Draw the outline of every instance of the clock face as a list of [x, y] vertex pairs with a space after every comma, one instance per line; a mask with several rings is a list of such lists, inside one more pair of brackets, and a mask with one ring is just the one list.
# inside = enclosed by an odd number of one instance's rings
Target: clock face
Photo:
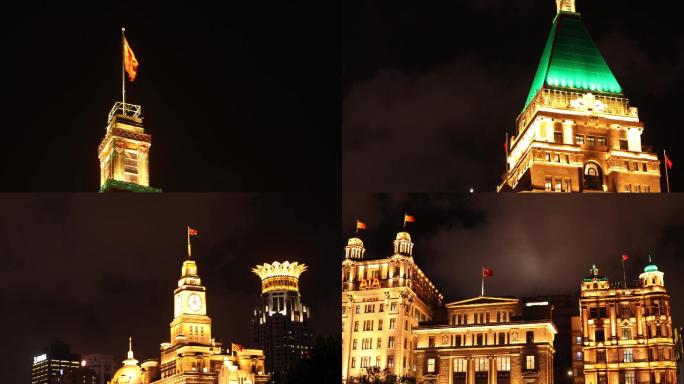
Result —
[[191, 311], [196, 312], [200, 310], [202, 306], [202, 301], [201, 297], [197, 294], [191, 294], [188, 298], [188, 306]]

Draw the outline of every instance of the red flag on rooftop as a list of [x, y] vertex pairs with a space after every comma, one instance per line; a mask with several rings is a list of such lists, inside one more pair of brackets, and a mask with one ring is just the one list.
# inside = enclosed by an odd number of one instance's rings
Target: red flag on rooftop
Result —
[[132, 83], [135, 80], [137, 73], [138, 66], [139, 64], [132, 50], [125, 37], [124, 38], [124, 66], [125, 70], [128, 74], [129, 79]]
[[482, 276], [485, 277], [489, 277], [494, 275], [494, 274], [493, 270], [483, 266], [482, 269]]
[[622, 260], [623, 262], [629, 259], [629, 256], [625, 254], [622, 254]]

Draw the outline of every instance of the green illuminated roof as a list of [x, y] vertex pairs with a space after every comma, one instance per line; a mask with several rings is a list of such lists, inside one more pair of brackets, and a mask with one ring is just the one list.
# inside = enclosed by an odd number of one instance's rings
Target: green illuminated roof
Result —
[[658, 271], [658, 267], [654, 264], [649, 264], [644, 268], [644, 272], [653, 272]]
[[587, 91], [622, 95], [622, 89], [589, 34], [577, 13], [560, 12], [554, 20], [544, 51], [525, 104], [525, 108], [542, 88], [547, 88], [577, 91]]
[[100, 189], [100, 192], [122, 192], [127, 191], [131, 192], [154, 193], [158, 193], [163, 191], [157, 188], [150, 187], [128, 182], [121, 181], [113, 179], [107, 179]]

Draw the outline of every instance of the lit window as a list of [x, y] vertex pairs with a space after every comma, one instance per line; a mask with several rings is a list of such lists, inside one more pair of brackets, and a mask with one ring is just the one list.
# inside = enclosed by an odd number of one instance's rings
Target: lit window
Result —
[[627, 340], [632, 339], [632, 337], [631, 328], [627, 327], [623, 328], [622, 329], [622, 338], [623, 340]]
[[527, 355], [526, 358], [526, 370], [534, 370], [535, 368], [535, 362], [534, 355]]
[[547, 191], [551, 191], [552, 189], [552, 178], [550, 177], [546, 177], [545, 180], [545, 190]]
[[429, 358], [427, 361], [427, 372], [430, 373], [434, 373], [435, 371], [435, 359], [433, 358]]
[[464, 358], [457, 358], [453, 360], [454, 362], [454, 372], [466, 372], [466, 366], [467, 368], [466, 361]]
[[357, 339], [353, 339], [352, 348], [354, 350], [356, 350], [358, 345]]
[[356, 358], [354, 357], [352, 357], [351, 362], [351, 368], [355, 368], [356, 364]]
[[629, 371], [625, 372], [625, 384], [634, 384], [636, 383], [635, 376], [635, 372], [633, 371]]
[[396, 318], [392, 318], [391, 320], [390, 318], [389, 329], [392, 330], [396, 329]]
[[587, 136], [587, 144], [589, 145], [593, 145], [591, 146], [595, 145], [595, 137], [593, 136]]
[[551, 154], [550, 152], [546, 152], [545, 157], [546, 161], [549, 162], [551, 161]]
[[605, 146], [606, 144], [606, 137], [598, 137], [597, 140], [597, 145], [601, 146]]
[[393, 368], [394, 366], [394, 356], [392, 355], [388, 355], [387, 360], [387, 367], [389, 368]]
[[388, 348], [394, 348], [395, 346], [395, 340], [394, 336], [390, 336], [388, 339]]
[[577, 134], [579, 135], [575, 135], [575, 143], [579, 145], [585, 144], [584, 143], [584, 137], [585, 136]]
[[632, 362], [633, 362], [633, 353], [631, 349], [625, 349], [623, 354], [625, 363]]
[[631, 186], [631, 184], [625, 184], [625, 192], [630, 193], [632, 189]]
[[487, 358], [476, 358], [475, 361], [475, 371], [478, 372], [488, 372], [489, 370], [489, 359]]

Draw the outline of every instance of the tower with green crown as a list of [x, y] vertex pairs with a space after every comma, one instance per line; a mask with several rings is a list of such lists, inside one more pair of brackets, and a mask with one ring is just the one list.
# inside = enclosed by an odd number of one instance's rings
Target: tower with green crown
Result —
[[642, 146], [641, 138], [645, 124], [640, 121], [637, 108], [631, 106], [622, 89], [582, 22], [581, 15], [576, 10], [574, 0], [556, 0], [557, 10], [541, 59], [522, 110], [516, 121], [516, 130], [506, 141], [506, 172], [497, 191], [537, 192], [660, 192], [660, 163], [656, 154]]

